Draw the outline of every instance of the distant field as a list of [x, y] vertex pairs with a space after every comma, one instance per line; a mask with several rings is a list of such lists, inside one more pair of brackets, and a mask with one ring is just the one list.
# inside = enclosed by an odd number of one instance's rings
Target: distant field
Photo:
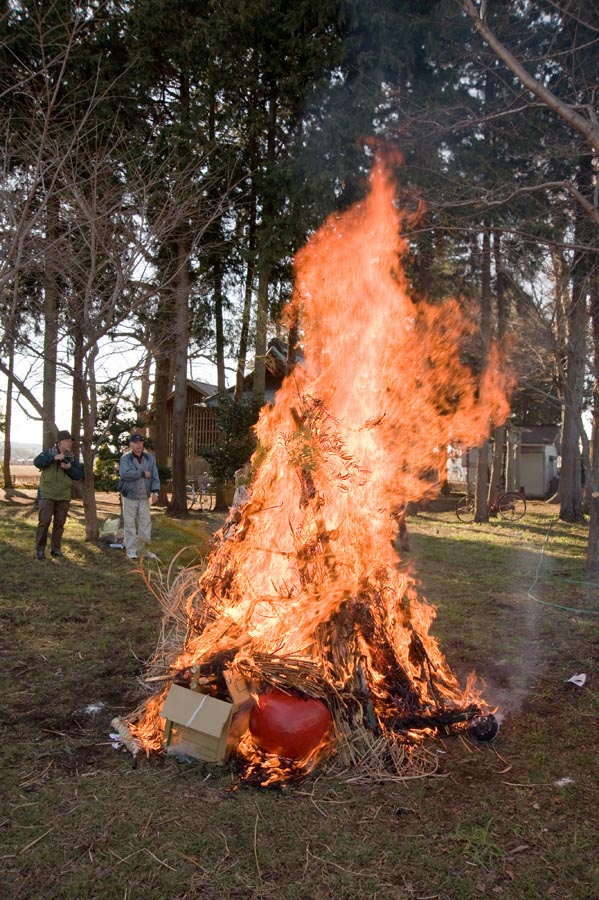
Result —
[[25, 465], [11, 464], [11, 473], [14, 485], [16, 486], [22, 486], [34, 483], [37, 484], [39, 477], [39, 471], [34, 465]]

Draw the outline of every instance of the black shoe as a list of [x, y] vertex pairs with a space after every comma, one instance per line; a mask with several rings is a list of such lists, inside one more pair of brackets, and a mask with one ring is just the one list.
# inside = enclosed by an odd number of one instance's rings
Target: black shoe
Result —
[[58, 550], [52, 550], [50, 555], [54, 558], [64, 558], [62, 552]]
[[38, 560], [42, 560], [46, 559], [45, 554], [43, 550], [37, 550], [36, 556]]

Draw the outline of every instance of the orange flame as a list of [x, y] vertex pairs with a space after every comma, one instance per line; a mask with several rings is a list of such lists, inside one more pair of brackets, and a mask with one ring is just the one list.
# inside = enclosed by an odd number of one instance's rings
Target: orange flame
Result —
[[[440, 703], [459, 704], [475, 699], [470, 687], [462, 692], [429, 631], [436, 611], [418, 596], [414, 578], [397, 567], [395, 514], [411, 501], [437, 493], [432, 471], [444, 472], [448, 444], [478, 445], [508, 414], [507, 383], [497, 349], [493, 347], [481, 378], [460, 360], [460, 351], [475, 328], [456, 300], [434, 305], [410, 300], [400, 260], [407, 247], [400, 236], [401, 215], [395, 204], [393, 182], [380, 159], [373, 168], [369, 196], [343, 214], [333, 214], [296, 257], [296, 286], [289, 314], [301, 320], [304, 361], [295, 367], [278, 392], [274, 406], [263, 408], [255, 431], [259, 442], [250, 497], [234, 535], [215, 550], [200, 578], [195, 605], [204, 604], [201, 629], [189, 608], [190, 629], [173, 668], [202, 664], [224, 653], [229, 666], [248, 672], [257, 655], [312, 663], [318, 679], [340, 702], [361, 681], [367, 683], [378, 724], [383, 731], [409, 711], [439, 709]], [[134, 728], [148, 746], [154, 746], [159, 724], [156, 701]], [[238, 750], [250, 760], [252, 742], [243, 739]]]

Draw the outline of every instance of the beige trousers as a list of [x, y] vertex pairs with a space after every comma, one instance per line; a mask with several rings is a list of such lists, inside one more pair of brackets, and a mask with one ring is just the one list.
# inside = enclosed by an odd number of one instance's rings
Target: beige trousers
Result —
[[124, 526], [124, 538], [126, 553], [130, 556], [139, 554], [150, 541], [151, 537], [151, 517], [149, 499], [130, 499], [122, 497], [123, 518]]

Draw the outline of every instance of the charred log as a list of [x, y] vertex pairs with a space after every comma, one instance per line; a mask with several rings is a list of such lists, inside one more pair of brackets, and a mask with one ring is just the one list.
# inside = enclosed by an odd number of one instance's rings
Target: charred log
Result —
[[395, 720], [391, 725], [391, 729], [397, 733], [406, 733], [412, 731], [432, 730], [448, 734], [458, 726], [463, 726], [475, 718], [481, 716], [481, 711], [479, 707], [472, 705], [464, 709], [452, 710], [438, 710], [429, 714], [414, 714], [407, 716], [403, 715]]

